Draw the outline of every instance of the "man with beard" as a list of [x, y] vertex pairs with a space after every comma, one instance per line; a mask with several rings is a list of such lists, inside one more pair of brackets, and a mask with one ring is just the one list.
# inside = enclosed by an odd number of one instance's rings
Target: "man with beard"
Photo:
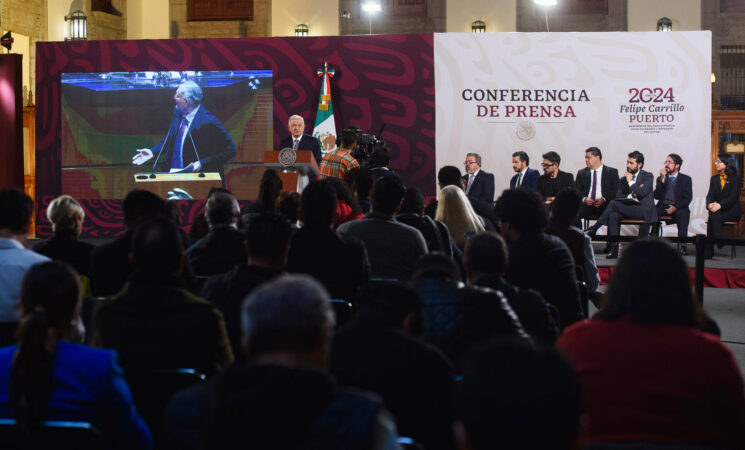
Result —
[[479, 154], [475, 153], [467, 153], [465, 162], [464, 163], [467, 174], [462, 178], [465, 184], [465, 192], [469, 199], [476, 199], [491, 204], [494, 200], [495, 185], [494, 182], [494, 175], [481, 170], [481, 158]]
[[[690, 217], [689, 205], [692, 199], [692, 181], [690, 176], [680, 173], [679, 171], [683, 161], [679, 155], [673, 153], [668, 155], [665, 161], [664, 168], [660, 170], [660, 175], [657, 180], [654, 196], [658, 201], [656, 208], [658, 216], [671, 216], [672, 220], [666, 221], [667, 224], [673, 223], [677, 224], [678, 237], [686, 239]], [[653, 236], [658, 234], [660, 223], [654, 223], [652, 231]], [[681, 254], [686, 255], [686, 245], [684, 242], [680, 247]]]
[[544, 172], [540, 177], [538, 181], [538, 192], [547, 203], [551, 203], [559, 192], [568, 187], [574, 187], [574, 178], [572, 174], [559, 170], [561, 159], [560, 155], [552, 150], [543, 155], [542, 167]]
[[[628, 154], [627, 165], [627, 172], [620, 179], [618, 193], [615, 199], [611, 201], [606, 209], [593, 226], [588, 229], [588, 234], [592, 238], [602, 225], [608, 225], [608, 236], [618, 236], [620, 227], [620, 219], [643, 219], [645, 223], [639, 226], [639, 236], [648, 236], [650, 224], [657, 221], [657, 211], [654, 204], [653, 189], [654, 176], [649, 172], [642, 170], [644, 163], [644, 155], [638, 151], [634, 151]], [[610, 250], [606, 258], [612, 259], [618, 257], [618, 242], [609, 244]]]

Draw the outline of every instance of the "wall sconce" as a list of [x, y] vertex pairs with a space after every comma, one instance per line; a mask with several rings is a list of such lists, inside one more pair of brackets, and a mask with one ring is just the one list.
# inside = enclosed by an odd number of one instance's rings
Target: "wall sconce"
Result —
[[307, 37], [309, 32], [309, 27], [305, 24], [300, 24], [296, 26], [294, 30], [296, 38], [297, 37]]
[[382, 7], [380, 1], [381, 0], [368, 0], [362, 4], [362, 10], [368, 13], [369, 19], [369, 34], [372, 34], [372, 17], [373, 13], [382, 11]]
[[672, 20], [667, 17], [663, 17], [658, 20], [657, 25], [657, 31], [662, 31], [666, 32], [668, 31], [672, 31]]
[[710, 78], [712, 84], [716, 82], [716, 77], [714, 72], [712, 72]]
[[557, 4], [557, 0], [534, 0], [534, 3], [538, 5], [547, 6], [552, 6]]
[[472, 21], [471, 28], [472, 33], [484, 33], [486, 30], [486, 23], [480, 20], [477, 20], [473, 22]]
[[87, 17], [83, 11], [77, 10], [64, 17], [64, 20], [70, 22], [70, 37], [65, 39], [74, 41], [79, 40], [87, 40]]

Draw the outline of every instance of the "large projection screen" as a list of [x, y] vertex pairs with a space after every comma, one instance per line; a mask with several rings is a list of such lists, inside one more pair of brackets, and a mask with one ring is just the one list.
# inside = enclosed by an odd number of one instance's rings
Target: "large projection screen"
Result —
[[[497, 193], [507, 187], [514, 173], [510, 163], [512, 153], [521, 149], [529, 154], [531, 167], [539, 170], [543, 153], [552, 150], [562, 155], [561, 170], [575, 174], [584, 166], [584, 150], [594, 145], [602, 150], [604, 163], [625, 173], [627, 153], [639, 149], [645, 156], [645, 169], [658, 176], [667, 154], [676, 153], [683, 157], [681, 172], [693, 177], [694, 198], [691, 207], [690, 233], [706, 233], [705, 197], [710, 174], [711, 72], [711, 33], [707, 31], [692, 32], [516, 33], [436, 34], [434, 41], [436, 84], [436, 166], [455, 165], [461, 168], [467, 151], [482, 155], [482, 169], [495, 174]], [[665, 233], [675, 233], [674, 226], [668, 226]]]

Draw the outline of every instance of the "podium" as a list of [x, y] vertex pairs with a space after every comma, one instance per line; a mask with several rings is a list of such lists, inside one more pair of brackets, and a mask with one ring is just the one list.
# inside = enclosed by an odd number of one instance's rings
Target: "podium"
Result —
[[264, 152], [264, 166], [276, 170], [283, 184], [282, 191], [297, 192], [301, 192], [310, 181], [318, 179], [319, 167], [311, 150], [297, 150], [295, 162], [288, 166], [280, 163], [279, 159], [280, 151], [269, 150]]
[[167, 199], [168, 195], [168, 191], [173, 191], [174, 188], [179, 188], [185, 191], [194, 199], [206, 199], [211, 188], [216, 187], [222, 187], [222, 178], [218, 172], [189, 173], [157, 173], [138, 173], [134, 174], [135, 184], [136, 188], [152, 192], [162, 198]]

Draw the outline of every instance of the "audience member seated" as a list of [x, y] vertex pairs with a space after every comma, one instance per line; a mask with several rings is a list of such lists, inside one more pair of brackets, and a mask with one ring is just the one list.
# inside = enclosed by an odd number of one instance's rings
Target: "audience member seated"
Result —
[[395, 279], [407, 281], [411, 278], [411, 274], [415, 264], [420, 256], [427, 253], [426, 243], [422, 235], [417, 229], [396, 221], [394, 216], [400, 208], [405, 192], [405, 188], [398, 177], [382, 177], [373, 185], [372, 200], [372, 211], [362, 219], [342, 224], [338, 229], [339, 233], [343, 236], [352, 236], [358, 238], [364, 242], [368, 253], [373, 278]]
[[370, 211], [371, 203], [369, 195], [375, 180], [373, 180], [370, 169], [366, 166], [353, 169], [346, 175], [345, 179], [352, 188], [356, 199], [363, 213], [366, 214]]
[[495, 210], [501, 221], [502, 235], [509, 244], [509, 263], [505, 277], [508, 282], [519, 287], [534, 289], [540, 293], [547, 302], [557, 307], [560, 315], [560, 327], [563, 328], [576, 321], [584, 318], [577, 281], [574, 261], [568, 248], [559, 238], [545, 234], [543, 230], [547, 222], [546, 214], [541, 197], [534, 191], [519, 188], [504, 191], [498, 200]]
[[337, 212], [334, 221], [333, 228], [337, 229], [340, 224], [354, 220], [361, 219], [364, 215], [352, 192], [347, 184], [339, 178], [334, 177], [330, 177], [326, 179], [335, 190], [337, 195]]
[[234, 196], [228, 193], [218, 192], [210, 196], [205, 205], [205, 214], [209, 227], [209, 233], [187, 250], [186, 255], [196, 276], [210, 276], [227, 272], [246, 259], [244, 248], [245, 235], [238, 229], [237, 224], [240, 217], [240, 207]]
[[470, 357], [464, 374], [460, 405], [462, 418], [455, 427], [460, 449], [485, 450], [499, 449], [522, 450], [550, 449], [555, 450], [578, 450], [582, 447], [579, 439], [581, 426], [581, 388], [579, 379], [566, 360], [550, 348], [534, 348], [524, 341], [500, 341], [481, 348]]
[[510, 284], [503, 278], [508, 265], [508, 254], [507, 247], [503, 239], [496, 233], [488, 232], [474, 236], [467, 241], [463, 255], [463, 261], [466, 272], [468, 285], [487, 288], [499, 291], [506, 297], [512, 309], [516, 314], [526, 332], [537, 341], [553, 345], [557, 338], [559, 333], [558, 325], [555, 321], [549, 306], [538, 292], [532, 289], [522, 289]]
[[551, 235], [559, 237], [567, 246], [572, 254], [576, 266], [580, 269], [576, 272], [582, 274], [581, 281], [585, 281], [589, 294], [596, 291], [600, 281], [599, 273], [596, 262], [591, 238], [578, 228], [572, 225], [578, 220], [578, 213], [582, 204], [581, 195], [576, 189], [570, 187], [559, 192], [551, 206], [550, 216], [546, 232]]
[[273, 279], [283, 273], [287, 256], [288, 244], [291, 233], [289, 222], [280, 214], [271, 212], [262, 212], [251, 220], [247, 230], [245, 244], [240, 245], [246, 249], [249, 258], [226, 273], [209, 278], [202, 289], [202, 296], [217, 306], [223, 314], [233, 353], [237, 361], [242, 360], [242, 351], [240, 341], [240, 306], [246, 296], [263, 283]]
[[77, 240], [83, 230], [83, 224], [85, 216], [84, 210], [74, 198], [68, 195], [63, 195], [54, 199], [47, 208], [46, 215], [51, 224], [54, 235], [47, 239], [36, 243], [31, 249], [54, 260], [65, 262], [71, 266], [81, 275], [87, 276], [90, 264], [90, 258], [94, 246], [88, 243]]
[[582, 380], [584, 391], [584, 411], [589, 420], [585, 438], [587, 449], [664, 448], [706, 449], [721, 448], [745, 448], [745, 397], [741, 373], [732, 353], [717, 337], [695, 329], [701, 322], [702, 314], [693, 294], [686, 264], [671, 245], [660, 240], [640, 240], [631, 244], [618, 263], [601, 309], [593, 319], [576, 324], [564, 331], [557, 344], [569, 357]]
[[528, 337], [506, 298], [499, 291], [478, 287], [464, 287], [460, 281], [459, 271], [453, 259], [443, 254], [435, 253], [422, 257], [417, 264], [414, 274], [413, 286], [423, 300], [424, 340], [442, 349], [459, 368], [464, 356], [473, 346], [496, 336], [515, 336], [524, 338]]
[[301, 195], [297, 192], [281, 192], [276, 202], [276, 211], [288, 219], [293, 233], [299, 229], [299, 219], [300, 201]]
[[262, 176], [259, 187], [259, 195], [257, 201], [246, 205], [242, 211], [242, 217], [243, 223], [247, 225], [254, 216], [263, 211], [275, 211], [277, 199], [282, 191], [283, 185], [282, 181], [277, 173], [274, 169], [266, 169]]
[[395, 220], [418, 229], [422, 234], [427, 244], [428, 250], [431, 252], [437, 251], [442, 252], [454, 258], [460, 258], [460, 251], [451, 236], [447, 226], [443, 223], [435, 220], [424, 214], [425, 200], [424, 196], [419, 188], [410, 186], [406, 188], [402, 205]]
[[[38, 448], [39, 430], [42, 420], [90, 422], [101, 431], [108, 448], [119, 449], [152, 449], [151, 433], [135, 409], [128, 386], [117, 363], [115, 351], [94, 349], [75, 344], [83, 339], [79, 316], [81, 295], [78, 277], [68, 266], [54, 262], [46, 262], [30, 268], [23, 281], [21, 303], [24, 317], [18, 329], [19, 344], [0, 349], [0, 418], [15, 420], [22, 433], [28, 440], [29, 448]], [[60, 442], [60, 448], [64, 447], [65, 442]]]
[[[495, 231], [496, 218], [494, 214], [493, 204], [477, 198], [472, 198], [468, 197], [469, 201], [473, 209], [482, 219], [486, 230]], [[461, 175], [460, 169], [454, 166], [443, 166], [438, 172], [438, 185], [440, 190], [448, 186], [456, 186], [465, 189], [464, 181]], [[438, 203], [436, 199], [431, 201], [429, 205], [425, 208], [425, 214], [435, 220]]]
[[[129, 257], [132, 246], [132, 238], [136, 228], [141, 224], [155, 217], [163, 217], [164, 201], [156, 195], [148, 191], [140, 190], [133, 190], [128, 193], [123, 202], [124, 223], [126, 230], [123, 235], [111, 241], [96, 247], [92, 252], [89, 273], [92, 295], [99, 297], [110, 296], [120, 291], [134, 270]], [[186, 286], [194, 292], [199, 292], [191, 266], [187, 263], [183, 269], [181, 277]]]
[[34, 204], [31, 198], [20, 190], [9, 188], [2, 188], [0, 192], [0, 273], [0, 322], [2, 326], [0, 333], [1, 344], [10, 343], [11, 330], [20, 319], [19, 298], [21, 283], [26, 272], [31, 266], [50, 260], [47, 257], [25, 248], [34, 209]]
[[336, 192], [327, 180], [311, 182], [302, 192], [300, 214], [303, 227], [292, 236], [287, 262], [287, 272], [308, 274], [323, 284], [333, 298], [351, 301], [355, 298], [357, 287], [370, 279], [370, 265], [365, 245], [354, 237], [341, 235], [332, 229], [333, 220], [337, 210]]
[[[188, 235], [181, 227], [181, 212], [178, 207], [178, 202], [175, 200], [166, 200], [164, 203], [164, 215], [176, 226], [183, 248], [187, 249], [191, 247], [191, 242]], [[203, 234], [206, 235], [207, 231]]]
[[191, 368], [209, 375], [221, 371], [234, 361], [222, 315], [215, 306], [188, 291], [179, 277], [185, 261], [182, 247], [175, 228], [167, 219], [157, 218], [140, 225], [132, 240], [132, 260], [136, 270], [120, 292], [101, 302], [94, 313], [93, 328], [95, 346], [117, 350], [124, 369], [153, 369]]
[[398, 173], [388, 167], [389, 164], [392, 158], [390, 150], [387, 146], [377, 147], [373, 152], [369, 162], [370, 172], [374, 182], [381, 177], [391, 175], [401, 177]]
[[427, 449], [454, 449], [452, 426], [454, 415], [454, 404], [455, 374], [451, 363], [439, 349], [421, 341], [422, 307], [421, 299], [413, 289], [399, 282], [372, 281], [361, 288], [355, 303], [355, 313], [351, 321], [335, 333], [331, 348], [330, 371], [343, 386], [355, 387], [371, 391], [379, 395], [394, 418], [401, 435], [412, 438]]
[[314, 448], [397, 449], [395, 424], [376, 398], [363, 392], [338, 388], [327, 370], [334, 318], [327, 293], [319, 283], [309, 277], [301, 275], [288, 275], [262, 285], [247, 298], [242, 307], [242, 326], [244, 351], [248, 362], [237, 364], [207, 383], [195, 386], [176, 394], [166, 412], [164, 431], [164, 449], [196, 449], [237, 448], [270, 449]]
[[[721, 237], [722, 223], [729, 221], [739, 221], [742, 215], [742, 210], [739, 197], [742, 186], [742, 179], [738, 176], [736, 162], [729, 154], [720, 154], [715, 162], [715, 168], [719, 172], [711, 177], [709, 189], [706, 198], [706, 207], [708, 211], [707, 228], [707, 238], [715, 239]], [[708, 244], [705, 253], [705, 258], [710, 259], [714, 254], [713, 244]], [[722, 244], [717, 246], [721, 248]]]
[[440, 191], [440, 199], [438, 203], [435, 218], [445, 224], [450, 232], [456, 245], [462, 250], [468, 237], [481, 232], [485, 231], [483, 219], [476, 214], [471, 205], [463, 190], [456, 186], [447, 186]]

